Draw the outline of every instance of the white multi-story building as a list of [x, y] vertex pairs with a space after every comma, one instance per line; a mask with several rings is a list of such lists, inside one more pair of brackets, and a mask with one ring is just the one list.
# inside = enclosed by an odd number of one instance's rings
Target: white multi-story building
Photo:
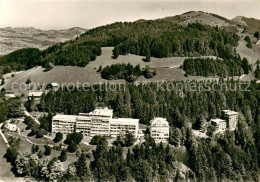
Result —
[[127, 130], [128, 131], [131, 133], [137, 138], [139, 125], [139, 119], [125, 118], [115, 118], [110, 120], [110, 135], [113, 137], [115, 137], [121, 134], [125, 134]]
[[216, 127], [215, 133], [221, 133], [225, 131], [226, 129], [226, 121], [218, 118], [214, 119], [211, 119], [211, 124], [215, 125]]
[[80, 113], [79, 116], [63, 115], [57, 115], [53, 117], [52, 128], [52, 132], [56, 133], [57, 132], [61, 132], [66, 134], [74, 131], [74, 128], [78, 132], [82, 132], [86, 136], [90, 136], [92, 137], [96, 135], [110, 136], [115, 137], [126, 132], [127, 130], [132, 133], [136, 138], [137, 136], [139, 123], [139, 119], [125, 118], [112, 118], [113, 114], [113, 110], [107, 108], [96, 108], [93, 112], [87, 113]]
[[75, 115], [63, 115], [57, 114], [59, 115], [55, 115], [52, 120], [52, 132], [55, 133], [61, 132], [61, 133], [65, 134], [72, 133], [75, 129], [76, 120], [77, 116]]
[[151, 137], [154, 138], [155, 141], [162, 141], [164, 142], [168, 140], [169, 138], [169, 127], [170, 129], [168, 121], [164, 118], [157, 117], [150, 121], [151, 125], [150, 132], [151, 130]]
[[87, 113], [80, 113], [78, 117], [77, 116], [76, 127], [78, 132], [82, 132], [85, 136], [92, 136], [99, 135], [108, 136], [110, 135], [109, 124], [110, 126], [110, 121], [112, 118], [113, 114], [113, 110], [106, 107], [104, 108], [96, 108], [93, 112]]
[[223, 110], [223, 117], [227, 122], [227, 127], [230, 131], [234, 131], [236, 128], [238, 120], [238, 112], [233, 111], [229, 110]]

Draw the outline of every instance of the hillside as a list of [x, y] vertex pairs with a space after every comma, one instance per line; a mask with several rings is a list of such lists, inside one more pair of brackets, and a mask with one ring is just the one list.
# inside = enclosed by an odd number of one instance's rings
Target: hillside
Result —
[[[169, 18], [153, 20], [145, 20], [133, 22], [119, 22], [95, 28], [88, 31], [72, 41], [68, 41], [54, 45], [43, 51], [39, 51], [35, 58], [29, 58], [38, 61], [33, 65], [28, 63], [28, 55], [23, 53], [28, 51], [24, 50], [17, 54], [15, 53], [10, 54], [1, 58], [1, 64], [5, 63], [9, 64], [12, 62], [16, 63], [19, 62], [19, 65], [15, 65], [11, 67], [12, 70], [17, 69], [18, 66], [28, 69], [32, 66], [39, 65], [45, 66], [50, 62], [57, 65], [85, 66], [91, 61], [95, 60], [101, 53], [101, 47], [115, 47], [113, 53], [114, 59], [119, 55], [124, 55], [129, 53], [144, 56], [149, 54], [153, 57], [161, 58], [177, 56], [181, 57], [190, 56], [211, 56], [230, 57], [233, 53], [232, 48], [237, 46], [239, 38], [234, 32], [222, 29], [221, 26], [217, 27], [214, 25], [229, 25], [220, 20], [213, 25], [202, 21], [194, 21], [196, 16], [204, 20], [212, 16], [212, 21], [208, 22], [216, 21], [217, 18], [207, 13], [191, 15], [186, 14]], [[176, 19], [180, 21], [172, 21]]]
[[24, 48], [38, 48], [42, 50], [60, 42], [64, 42], [73, 39], [77, 36], [85, 32], [87, 30], [85, 29], [79, 28], [77, 27], [69, 29], [57, 30], [43, 30], [37, 29], [30, 27], [17, 27], [13, 28], [11, 27], [7, 27], [5, 28], [0, 28], [0, 55], [4, 55], [19, 49]]
[[[157, 69], [158, 73], [152, 80], [155, 80], [158, 76], [162, 79], [163, 75], [168, 78], [167, 74], [172, 74], [168, 69], [179, 67], [187, 57], [216, 56], [225, 59], [229, 63], [234, 57], [236, 51], [242, 58], [247, 58], [248, 62], [253, 65], [253, 70], [256, 66], [254, 64], [260, 57], [260, 46], [256, 44], [257, 40], [250, 31], [244, 31], [238, 23], [233, 20], [229, 20], [224, 17], [210, 13], [192, 11], [176, 16], [153, 20], [140, 20], [133, 22], [119, 22], [99, 27], [94, 28], [82, 34], [75, 39], [56, 44], [44, 50], [32, 49], [22, 49], [7, 55], [0, 58], [0, 66], [3, 70], [2, 73], [8, 73], [9, 71], [30, 69], [36, 66], [42, 66], [46, 68], [51, 69], [49, 65], [54, 65], [54, 69], [50, 72], [55, 72], [57, 65], [68, 66], [91, 67], [91, 72], [95, 72], [93, 68], [120, 63], [140, 64], [141, 66], [148, 65]], [[244, 39], [245, 36], [250, 36], [252, 43], [252, 48], [248, 48]], [[112, 47], [106, 56], [106, 52], [102, 52], [103, 47]], [[151, 57], [151, 63], [144, 63], [145, 56]], [[99, 76], [97, 80], [101, 79], [99, 74], [89, 74], [93, 77]], [[77, 33], [77, 28], [69, 30]], [[239, 66], [237, 69], [242, 70]], [[238, 77], [242, 72], [239, 72]]]
[[247, 28], [247, 29], [255, 31], [259, 31], [260, 29], [260, 20], [253, 18], [249, 18], [241, 16], [238, 16], [234, 18], [233, 17], [232, 21], [242, 26], [243, 27]]

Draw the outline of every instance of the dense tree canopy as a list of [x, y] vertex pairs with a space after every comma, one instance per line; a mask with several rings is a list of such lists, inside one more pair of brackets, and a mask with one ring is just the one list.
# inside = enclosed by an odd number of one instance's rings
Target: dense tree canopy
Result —
[[239, 76], [243, 74], [248, 74], [251, 68], [246, 58], [243, 58], [243, 60], [238, 56], [231, 59], [223, 59], [203, 58], [189, 58], [185, 59], [183, 64], [183, 68], [185, 71], [186, 75], [203, 76], [207, 77], [210, 76], [231, 77], [235, 76]]
[[109, 80], [125, 79], [126, 81], [131, 82], [135, 81], [138, 77], [142, 75], [146, 78], [151, 78], [156, 75], [156, 73], [155, 69], [152, 69], [149, 67], [148, 66], [143, 69], [140, 68], [140, 65], [134, 66], [129, 63], [127, 64], [115, 64], [110, 66], [106, 66], [101, 72], [102, 79], [103, 78]]

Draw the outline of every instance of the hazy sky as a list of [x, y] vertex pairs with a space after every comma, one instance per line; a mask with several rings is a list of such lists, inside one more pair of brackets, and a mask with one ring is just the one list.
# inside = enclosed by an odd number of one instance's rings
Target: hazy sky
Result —
[[150, 19], [161, 18], [167, 16], [172, 16], [193, 10], [197, 11], [198, 10], [215, 13], [231, 19], [232, 18], [239, 15], [256, 18], [260, 19], [260, 0], [178, 0], [170, 0], [166, 1], [156, 0], [137, 1], [121, 0], [103, 0], [99, 1], [89, 0], [0, 0], [0, 27], [33, 27], [43, 29], [59, 29], [75, 27], [91, 28], [102, 25], [119, 21], [133, 21], [139, 19]]

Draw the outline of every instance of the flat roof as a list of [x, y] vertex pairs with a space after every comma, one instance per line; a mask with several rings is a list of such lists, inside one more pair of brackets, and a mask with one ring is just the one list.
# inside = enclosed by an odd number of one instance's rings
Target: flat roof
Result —
[[75, 115], [66, 115], [58, 114], [54, 116], [53, 119], [54, 120], [69, 121], [76, 121], [76, 118], [79, 116]]
[[167, 120], [166, 119], [166, 118], [157, 117], [155, 118], [154, 119], [150, 121], [152, 127], [153, 126], [169, 126], [169, 124]]
[[59, 87], [59, 84], [57, 83], [52, 83], [50, 84], [54, 87]]
[[111, 118], [113, 114], [113, 110], [112, 109], [108, 109], [108, 107], [103, 108], [99, 107], [97, 107], [93, 112], [89, 112], [88, 115], [96, 115], [103, 116], [101, 115], [106, 116], [111, 116]]
[[234, 111], [228, 110], [223, 110], [224, 113], [228, 115], [235, 115], [239, 113]]
[[34, 96], [38, 97], [42, 95], [44, 93], [41, 91], [29, 91], [28, 97], [29, 96], [30, 97]]
[[130, 124], [139, 124], [139, 119], [127, 118], [115, 118], [110, 120], [110, 124], [124, 124], [122, 125], [127, 124], [125, 125]]
[[111, 119], [106, 117], [92, 116], [88, 116], [80, 115], [76, 117], [78, 118], [77, 119], [87, 120], [96, 119], [104, 120], [108, 120]]
[[216, 123], [225, 122], [226, 122], [226, 121], [222, 119], [216, 118], [217, 119], [212, 119], [210, 120]]

